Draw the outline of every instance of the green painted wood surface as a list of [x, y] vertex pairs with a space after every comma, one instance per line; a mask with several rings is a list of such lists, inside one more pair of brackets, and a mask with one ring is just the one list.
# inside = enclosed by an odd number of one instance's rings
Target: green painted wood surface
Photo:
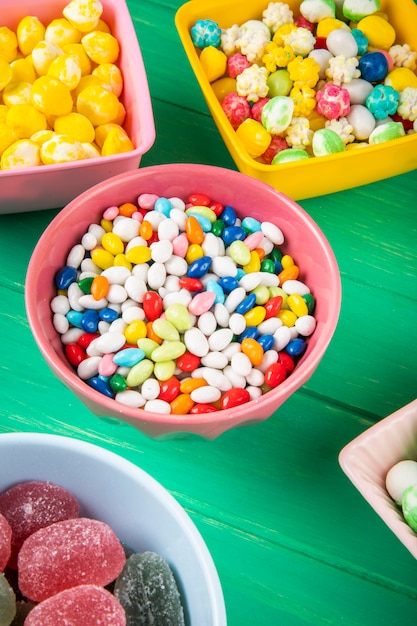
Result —
[[[417, 319], [417, 171], [352, 190], [300, 202], [327, 235], [337, 257], [342, 278], [343, 300], [339, 324], [329, 349], [313, 377], [273, 417], [261, 425], [233, 430], [212, 442], [196, 439], [155, 442], [123, 423], [95, 417], [51, 374], [34, 342], [26, 320], [24, 305], [24, 286], [27, 263], [39, 236], [58, 210], [0, 216], [0, 394], [0, 432], [19, 430], [57, 433], [85, 439], [119, 453], [152, 474], [180, 501], [200, 530], [213, 555], [223, 587], [230, 626], [302, 626], [306, 625], [391, 626], [417, 619], [417, 564], [355, 490], [338, 466], [338, 455], [343, 446], [371, 425], [416, 397]], [[157, 139], [141, 166], [177, 161], [207, 163], [236, 169], [215, 127], [181, 47], [174, 25], [174, 16], [180, 0], [128, 1], [147, 70], [153, 102]]]

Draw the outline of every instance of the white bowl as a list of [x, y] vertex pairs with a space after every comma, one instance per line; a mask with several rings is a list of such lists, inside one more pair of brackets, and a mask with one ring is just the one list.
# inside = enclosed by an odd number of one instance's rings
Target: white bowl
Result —
[[72, 492], [78, 499], [80, 506], [80, 515], [99, 519], [110, 525], [120, 540], [137, 552], [148, 550], [158, 553], [167, 561], [175, 575], [183, 601], [187, 626], [226, 626], [227, 621], [221, 585], [214, 563], [206, 545], [194, 524], [184, 510], [165, 488], [139, 467], [119, 456], [96, 445], [63, 436], [33, 433], [9, 433], [0, 435], [0, 492], [19, 482], [30, 480], [46, 480], [57, 483]]

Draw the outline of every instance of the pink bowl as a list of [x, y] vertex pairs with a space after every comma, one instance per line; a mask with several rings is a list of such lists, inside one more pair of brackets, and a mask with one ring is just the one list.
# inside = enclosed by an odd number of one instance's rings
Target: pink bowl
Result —
[[417, 400], [414, 400], [368, 429], [344, 447], [340, 453], [339, 460], [342, 469], [364, 498], [413, 556], [417, 559], [417, 536], [405, 521], [399, 508], [394, 502], [386, 490], [385, 481], [388, 471], [399, 461], [411, 459], [417, 460]]
[[[0, 214], [40, 210], [62, 207], [88, 188], [112, 176], [138, 168], [143, 154], [149, 150], [155, 139], [155, 127], [147, 78], [139, 45], [128, 8], [124, 0], [102, 0], [103, 10], [102, 19], [110, 26], [112, 33], [119, 41], [121, 50], [118, 64], [124, 75], [124, 88], [120, 98], [126, 110], [126, 118], [125, 127], [134, 145], [134, 150], [119, 154], [66, 163], [12, 170], [0, 170]], [[37, 0], [35, 4], [29, 0], [0, 0], [1, 25], [6, 26], [16, 32], [17, 23], [26, 15], [35, 15], [46, 25], [53, 19], [61, 17], [62, 10], [70, 0]]]
[[[341, 296], [340, 275], [335, 257], [325, 236], [307, 213], [291, 199], [264, 183], [238, 172], [212, 166], [189, 164], [170, 164], [149, 167], [119, 175], [92, 188], [75, 199], [56, 216], [45, 231], [34, 250], [27, 272], [25, 292], [27, 314], [34, 337], [45, 359], [54, 373], [91, 411], [100, 416], [112, 416], [126, 421], [150, 437], [165, 438], [193, 432], [210, 440], [235, 426], [253, 424], [267, 419], [282, 405], [285, 400], [309, 379], [318, 365], [334, 333], [340, 312]], [[69, 249], [78, 242], [90, 224], [98, 221], [106, 207], [128, 201], [135, 202], [140, 193], [154, 193], [168, 197], [185, 197], [196, 192], [204, 193], [224, 204], [233, 205], [241, 218], [248, 215], [263, 221], [275, 222], [283, 231], [286, 241], [282, 248], [283, 252], [294, 257], [302, 272], [302, 279], [310, 288], [317, 302], [315, 314], [317, 324], [315, 332], [308, 340], [308, 347], [295, 369], [281, 385], [257, 399], [235, 408], [202, 415], [162, 415], [126, 407], [92, 389], [75, 374], [64, 355], [60, 338], [52, 324], [50, 302], [54, 294], [54, 275], [65, 263]]]

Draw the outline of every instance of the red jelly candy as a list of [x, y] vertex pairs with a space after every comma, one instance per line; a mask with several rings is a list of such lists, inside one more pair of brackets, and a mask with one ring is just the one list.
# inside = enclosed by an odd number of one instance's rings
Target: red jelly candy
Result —
[[70, 343], [65, 346], [65, 353], [68, 360], [73, 366], [77, 367], [81, 362], [87, 358], [87, 354], [79, 344], [75, 343]]
[[213, 412], [217, 412], [218, 410], [214, 405], [206, 403], [197, 403], [199, 404], [195, 404], [190, 410], [189, 413], [192, 414], [204, 414]]
[[149, 321], [153, 321], [159, 318], [162, 312], [163, 307], [163, 303], [161, 298], [158, 293], [150, 291], [146, 291], [143, 296], [143, 309], [146, 317]]
[[291, 373], [294, 369], [295, 368], [295, 364], [293, 358], [287, 353], [282, 351], [278, 353], [278, 362], [283, 364], [287, 372], [287, 374]]
[[180, 391], [180, 381], [176, 377], [172, 377], [167, 380], [160, 383], [160, 391], [157, 399], [163, 400], [170, 403], [173, 400], [179, 395]]
[[12, 556], [9, 565], [16, 568], [16, 555], [25, 539], [34, 532], [53, 523], [71, 518], [78, 517], [79, 513], [78, 501], [69, 491], [58, 485], [44, 481], [26, 481], [15, 485], [0, 495], [0, 511], [10, 524], [12, 531]]
[[123, 568], [126, 560], [124, 549], [114, 532], [105, 522], [87, 518], [77, 518], [52, 524], [33, 533], [23, 544], [18, 555], [18, 582], [20, 590], [29, 600], [40, 602], [64, 590], [81, 584], [105, 586], [114, 581]]
[[234, 388], [225, 392], [221, 399], [221, 409], [227, 409], [235, 407], [245, 403], [250, 400], [250, 395], [247, 389], [241, 388]]
[[79, 585], [61, 592], [45, 600], [34, 607], [25, 619], [25, 626], [57, 626], [57, 624], [71, 624], [71, 626], [113, 626], [126, 626], [126, 616], [125, 611], [120, 603], [113, 594], [101, 587], [93, 585]]
[[272, 387], [276, 387], [284, 381], [287, 375], [287, 371], [285, 366], [282, 362], [278, 362], [271, 364], [268, 368], [265, 373], [265, 382], [268, 386]]
[[189, 352], [185, 352], [183, 355], [177, 358], [176, 363], [177, 367], [182, 371], [187, 372], [192, 372], [200, 366], [200, 357], [197, 356]]
[[3, 572], [9, 560], [11, 553], [12, 530], [10, 525], [5, 517], [0, 513], [0, 572]]
[[204, 284], [197, 278], [188, 277], [184, 277], [179, 279], [179, 286], [188, 290], [189, 291], [196, 292], [203, 291], [204, 289]]
[[196, 206], [209, 206], [211, 202], [211, 200], [206, 194], [198, 193], [194, 193], [196, 194], [191, 194], [188, 198], [188, 202], [193, 205]]
[[267, 301], [264, 305], [266, 311], [265, 320], [276, 316], [281, 308], [283, 301], [282, 296], [274, 296]]

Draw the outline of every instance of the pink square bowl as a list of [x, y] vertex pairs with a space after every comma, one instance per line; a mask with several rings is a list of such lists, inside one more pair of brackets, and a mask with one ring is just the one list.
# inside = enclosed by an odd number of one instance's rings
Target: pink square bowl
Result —
[[364, 498], [414, 557], [417, 558], [417, 536], [404, 520], [400, 509], [392, 500], [385, 487], [385, 478], [390, 468], [400, 461], [410, 459], [417, 460], [417, 399], [416, 399], [371, 427], [345, 446], [340, 453], [339, 460], [342, 469]]

